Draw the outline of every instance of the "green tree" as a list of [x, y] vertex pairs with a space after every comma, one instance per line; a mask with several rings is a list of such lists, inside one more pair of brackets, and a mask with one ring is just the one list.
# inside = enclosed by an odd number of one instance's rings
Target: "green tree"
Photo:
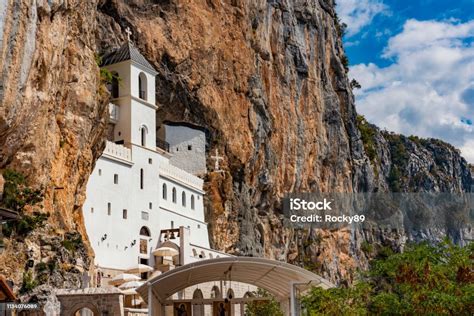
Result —
[[4, 225], [3, 232], [5, 236], [10, 237], [15, 231], [18, 236], [25, 236], [31, 231], [43, 225], [44, 221], [48, 218], [49, 214], [43, 213], [36, 211], [29, 215], [24, 212], [26, 206], [35, 206], [43, 200], [43, 189], [34, 189], [28, 186], [24, 175], [14, 170], [7, 169], [2, 173], [5, 181], [3, 196], [0, 205], [13, 210], [20, 214], [20, 218], [18, 221], [10, 222]]
[[254, 297], [268, 297], [272, 298], [268, 301], [263, 301], [251, 302], [246, 305], [245, 316], [282, 316], [284, 315], [281, 309], [279, 304], [271, 294], [264, 290], [260, 289], [253, 291]]
[[5, 180], [3, 196], [0, 202], [3, 206], [18, 212], [22, 212], [26, 205], [34, 205], [42, 201], [43, 197], [42, 190], [38, 189], [33, 189], [26, 185], [26, 180], [24, 176], [20, 173], [10, 169], [6, 169], [3, 173], [4, 180]]
[[474, 308], [474, 242], [465, 247], [455, 246], [449, 240], [433, 245], [424, 243], [409, 245], [404, 253], [391, 253], [387, 252], [372, 261], [369, 270], [361, 275], [360, 279], [353, 287], [328, 289], [313, 288], [307, 295], [302, 298], [302, 302], [306, 315], [310, 316], [317, 315], [471, 315]]

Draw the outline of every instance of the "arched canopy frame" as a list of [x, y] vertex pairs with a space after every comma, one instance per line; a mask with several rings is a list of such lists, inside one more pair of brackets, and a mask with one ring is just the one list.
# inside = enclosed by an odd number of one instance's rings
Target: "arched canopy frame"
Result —
[[166, 299], [175, 293], [191, 286], [203, 283], [224, 280], [228, 280], [250, 284], [266, 290], [280, 300], [286, 299], [290, 297], [293, 284], [305, 284], [327, 288], [335, 287], [332, 283], [317, 275], [302, 268], [286, 263], [278, 261], [260, 258], [242, 257], [226, 257], [224, 258], [208, 259], [185, 265], [167, 272], [149, 280], [148, 282], [137, 289], [137, 291], [145, 301], [148, 301], [148, 290], [151, 285], [153, 294], [160, 303], [164, 302]]

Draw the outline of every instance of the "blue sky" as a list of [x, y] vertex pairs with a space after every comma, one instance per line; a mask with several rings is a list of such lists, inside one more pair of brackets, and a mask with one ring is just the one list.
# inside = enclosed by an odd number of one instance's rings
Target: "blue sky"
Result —
[[345, 48], [351, 64], [349, 76], [358, 80], [362, 84], [362, 89], [354, 91], [356, 98], [356, 107], [367, 119], [383, 128], [408, 135], [414, 134], [424, 137], [434, 137], [443, 139], [460, 148], [463, 155], [469, 162], [474, 163], [474, 66], [474, 0], [422, 0], [418, 1], [366, 0], [338, 0], [337, 9], [340, 17], [348, 26], [347, 33], [344, 39]]

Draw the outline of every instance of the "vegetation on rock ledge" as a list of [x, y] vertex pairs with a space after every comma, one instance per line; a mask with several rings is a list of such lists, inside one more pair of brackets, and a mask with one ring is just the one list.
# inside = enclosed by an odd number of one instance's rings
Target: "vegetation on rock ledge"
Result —
[[365, 117], [361, 115], [357, 115], [357, 126], [361, 134], [361, 139], [364, 145], [364, 149], [372, 164], [374, 165], [377, 155], [375, 140], [375, 138], [377, 131], [375, 127], [366, 121]]
[[306, 316], [319, 315], [470, 315], [474, 308], [474, 242], [465, 247], [457, 246], [448, 241], [433, 245], [424, 243], [409, 245], [404, 253], [387, 253], [381, 254], [371, 262], [369, 271], [362, 274], [361, 280], [352, 287], [327, 289], [314, 288], [302, 300]]
[[3, 172], [3, 176], [5, 181], [2, 199], [0, 205], [19, 213], [21, 217], [18, 221], [12, 222], [5, 224], [3, 234], [8, 237], [15, 233], [19, 237], [24, 237], [30, 232], [39, 227], [40, 227], [49, 216], [49, 214], [34, 211], [31, 215], [24, 213], [26, 206], [34, 206], [43, 201], [43, 189], [34, 189], [26, 185], [26, 178], [21, 173], [8, 169]]

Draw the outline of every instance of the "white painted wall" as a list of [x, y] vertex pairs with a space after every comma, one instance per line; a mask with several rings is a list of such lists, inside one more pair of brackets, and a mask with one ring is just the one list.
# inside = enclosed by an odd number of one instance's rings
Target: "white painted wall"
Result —
[[[174, 155], [171, 159], [171, 163], [176, 166], [193, 174], [198, 175], [204, 174], [207, 172], [206, 165], [206, 141], [205, 134], [202, 130], [191, 128], [187, 126], [164, 125], [165, 133], [165, 139], [170, 145], [170, 152]], [[191, 149], [187, 148], [191, 145]]]
[[[106, 67], [111, 71], [116, 71], [120, 77], [119, 98], [111, 101], [120, 107], [120, 117], [114, 129], [114, 140], [125, 140], [125, 146], [108, 143], [103, 155], [99, 158], [87, 185], [87, 195], [83, 210], [86, 229], [95, 253], [95, 263], [101, 267], [115, 269], [126, 269], [138, 263], [140, 258], [149, 258], [152, 266], [154, 260], [150, 253], [158, 245], [160, 231], [171, 228], [171, 222], [176, 229], [180, 226], [189, 227], [192, 242], [203, 247], [209, 247], [207, 224], [204, 221], [204, 214], [202, 180], [172, 165], [168, 157], [155, 150], [156, 130], [154, 76], [147, 72], [148, 96], [146, 101], [138, 99], [138, 76], [143, 70], [128, 61]], [[148, 253], [142, 256], [139, 251], [140, 237], [139, 233], [142, 226], [146, 226], [151, 232], [148, 242]], [[145, 146], [141, 146], [141, 126], [146, 126], [148, 130]], [[162, 183], [166, 183], [168, 190], [167, 200], [162, 199]], [[177, 203], [172, 202], [172, 187], [177, 189]], [[195, 208], [191, 210], [191, 196], [195, 197]], [[143, 170], [143, 189], [140, 184], [140, 170]], [[186, 205], [183, 205], [181, 198], [183, 191], [186, 197]], [[127, 210], [127, 219], [123, 218], [123, 209]], [[114, 175], [118, 175], [118, 183], [114, 184]], [[111, 206], [111, 212], [108, 214], [108, 202]], [[141, 216], [146, 213], [147, 219]]]
[[[203, 192], [195, 188], [178, 182], [173, 179], [159, 176], [159, 164], [169, 164], [168, 159], [157, 152], [138, 146], [132, 146], [131, 150], [133, 162], [128, 163], [124, 161], [122, 156], [113, 159], [109, 153], [99, 158], [87, 186], [87, 196], [83, 209], [86, 228], [91, 243], [96, 255], [96, 264], [105, 268], [125, 269], [138, 262], [140, 256], [139, 251], [139, 231], [142, 226], [148, 227], [151, 232], [152, 239], [149, 243], [149, 253], [155, 248], [158, 242], [160, 230], [171, 228], [171, 221], [175, 229], [180, 226], [189, 227], [192, 242], [203, 247], [209, 248], [207, 225], [204, 221]], [[168, 200], [162, 200], [162, 183], [167, 183], [168, 191]], [[171, 199], [171, 191], [174, 186], [177, 191], [177, 203], [173, 203]], [[185, 192], [187, 200], [186, 206], [181, 205], [181, 192]], [[140, 169], [144, 170], [143, 189], [140, 188]], [[191, 209], [190, 199], [191, 195], [195, 195], [195, 210]], [[142, 219], [142, 212], [147, 212], [148, 220]], [[107, 203], [111, 203], [111, 214], [108, 215]], [[114, 174], [118, 174], [118, 184], [114, 184]], [[123, 219], [123, 209], [127, 209], [127, 219]], [[106, 241], [100, 240], [107, 233]], [[132, 241], [136, 239], [136, 244], [132, 246]]]

